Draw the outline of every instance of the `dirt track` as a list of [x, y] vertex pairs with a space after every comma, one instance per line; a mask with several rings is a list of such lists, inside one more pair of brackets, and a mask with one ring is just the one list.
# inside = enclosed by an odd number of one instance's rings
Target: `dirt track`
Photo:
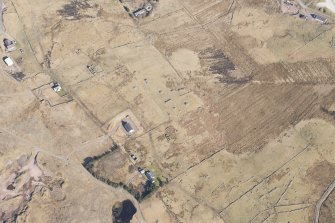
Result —
[[333, 191], [335, 187], [335, 181], [330, 185], [329, 186], [320, 199], [317, 203], [317, 204], [315, 208], [314, 219], [314, 223], [319, 223], [320, 213], [321, 208], [322, 206], [329, 196]]
[[[139, 21], [133, 21], [118, 2], [85, 1], [81, 4], [65, 0], [55, 2], [41, 0], [36, 8], [25, 0], [15, 0], [4, 16], [5, 29], [17, 39], [24, 53], [15, 52], [11, 56], [16, 60], [22, 59], [21, 69], [26, 76], [21, 83], [3, 75], [0, 102], [3, 107], [0, 122], [5, 128], [45, 150], [45, 168], [64, 176], [66, 200], [56, 203], [59, 218], [53, 218], [53, 206], [44, 206], [45, 218], [54, 221], [75, 221], [79, 219], [108, 221], [114, 201], [128, 197], [127, 193], [116, 190], [98, 182], [80, 166], [84, 158], [102, 153], [114, 141], [125, 148], [124, 152], [135, 153], [142, 167], [151, 169], [160, 177], [169, 179], [171, 183], [166, 185], [142, 204], [136, 204], [139, 210], [137, 221], [190, 222], [310, 222], [313, 218], [313, 208], [317, 203], [318, 211], [326, 197], [316, 203], [335, 176], [324, 166], [317, 166], [321, 159], [333, 164], [333, 144], [334, 121], [331, 115], [334, 94], [335, 53], [329, 46], [329, 41], [334, 34], [334, 28], [328, 25], [322, 26], [279, 14], [277, 2], [266, 1], [170, 0], [161, 1], [149, 16]], [[46, 102], [48, 94], [42, 100], [36, 91], [52, 81], [57, 81], [74, 100], [51, 107]], [[117, 128], [120, 116], [127, 113], [133, 116], [138, 131], [130, 138]], [[14, 157], [24, 146], [6, 134], [2, 153]], [[30, 220], [36, 222], [39, 214], [32, 211], [44, 203], [46, 199], [36, 196], [31, 202], [28, 211], [21, 216], [22, 221]], [[58, 157], [69, 157], [71, 168], [52, 160], [51, 153]], [[101, 70], [93, 75], [86, 67], [93, 63]], [[322, 184], [313, 183], [311, 172], [323, 178]], [[91, 202], [96, 195], [105, 202]], [[159, 214], [150, 212], [152, 205]], [[69, 203], [72, 208], [64, 208]], [[324, 112], [321, 107], [330, 111]]]

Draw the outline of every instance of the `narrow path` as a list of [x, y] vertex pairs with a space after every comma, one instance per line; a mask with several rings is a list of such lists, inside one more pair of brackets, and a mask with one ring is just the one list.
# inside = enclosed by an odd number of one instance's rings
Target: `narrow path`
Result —
[[320, 211], [321, 208], [323, 204], [327, 199], [332, 192], [335, 188], [335, 179], [332, 183], [327, 189], [321, 197], [317, 203], [315, 209], [314, 219], [314, 223], [319, 223]]
[[0, 0], [0, 9], [1, 13], [0, 24], [0, 33], [5, 33], [5, 30], [3, 20], [3, 12], [5, 8], [5, 6], [3, 2], [3, 0]]

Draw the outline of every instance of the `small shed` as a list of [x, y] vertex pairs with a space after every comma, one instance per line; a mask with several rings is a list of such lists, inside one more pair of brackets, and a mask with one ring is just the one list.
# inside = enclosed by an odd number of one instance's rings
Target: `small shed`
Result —
[[56, 92], [62, 91], [60, 90], [62, 89], [59, 83], [55, 82], [54, 82], [51, 88]]
[[3, 59], [4, 63], [8, 66], [13, 66], [14, 64], [13, 60], [10, 58], [10, 57], [7, 56], [3, 57]]
[[147, 3], [144, 7], [147, 12], [150, 12], [153, 8], [153, 7], [151, 3]]

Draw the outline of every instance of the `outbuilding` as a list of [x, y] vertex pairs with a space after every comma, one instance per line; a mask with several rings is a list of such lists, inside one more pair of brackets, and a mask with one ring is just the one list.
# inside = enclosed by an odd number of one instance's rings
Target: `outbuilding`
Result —
[[3, 57], [3, 59], [4, 63], [8, 66], [13, 66], [14, 64], [13, 60], [10, 58], [10, 57], [7, 56]]
[[56, 92], [60, 92], [62, 88], [61, 87], [59, 83], [57, 82], [55, 82], [53, 83], [51, 88]]
[[155, 178], [153, 174], [150, 170], [146, 170], [148, 171], [145, 171], [145, 174], [148, 180], [150, 180], [153, 184], [155, 182], [154, 179]]
[[143, 8], [142, 8], [140, 9], [139, 9], [133, 12], [134, 16], [137, 17], [145, 16], [147, 14], [147, 10]]
[[315, 19], [317, 21], [323, 24], [327, 23], [327, 18], [321, 16], [316, 14], [311, 14], [311, 17]]
[[153, 7], [151, 3], [147, 3], [144, 7], [147, 12], [150, 12], [153, 8]]
[[14, 40], [10, 40], [6, 38], [3, 40], [3, 41], [6, 51], [8, 52], [16, 50], [16, 41]]

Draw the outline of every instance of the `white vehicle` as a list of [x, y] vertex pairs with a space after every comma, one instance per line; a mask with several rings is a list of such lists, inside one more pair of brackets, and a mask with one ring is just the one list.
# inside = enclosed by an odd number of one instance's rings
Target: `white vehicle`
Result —
[[138, 166], [138, 170], [141, 174], [145, 174], [145, 170], [143, 168], [139, 167]]
[[13, 60], [10, 58], [6, 56], [2, 58], [4, 59], [3, 60], [7, 66], [13, 66], [14, 64]]

